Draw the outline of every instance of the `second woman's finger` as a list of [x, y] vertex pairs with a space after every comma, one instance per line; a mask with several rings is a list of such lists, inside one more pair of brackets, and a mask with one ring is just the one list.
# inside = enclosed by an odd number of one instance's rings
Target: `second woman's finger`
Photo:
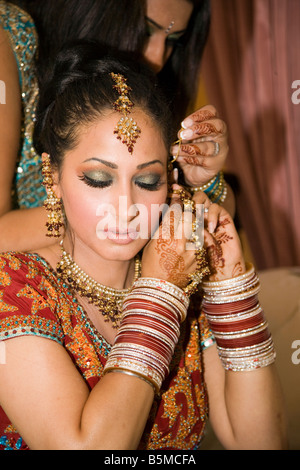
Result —
[[178, 137], [184, 141], [190, 141], [202, 137], [212, 136], [215, 137], [227, 134], [227, 127], [224, 121], [218, 118], [214, 118], [209, 120], [193, 124], [190, 128], [186, 129], [181, 129], [179, 132]]

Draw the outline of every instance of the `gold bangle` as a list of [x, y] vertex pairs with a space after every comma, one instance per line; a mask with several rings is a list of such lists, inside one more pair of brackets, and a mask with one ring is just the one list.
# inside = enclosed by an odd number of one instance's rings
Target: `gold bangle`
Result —
[[120, 370], [120, 369], [132, 372], [142, 377], [147, 381], [151, 383], [155, 388], [155, 392], [158, 393], [161, 387], [162, 381], [163, 380], [161, 375], [157, 373], [152, 369], [138, 362], [131, 360], [124, 359], [120, 358], [109, 358], [106, 365], [104, 369], [104, 374], [112, 370]]
[[122, 374], [138, 378], [138, 379], [142, 380], [148, 384], [149, 385], [150, 385], [154, 392], [155, 393], [157, 393], [155, 385], [149, 380], [142, 376], [134, 372], [128, 370], [120, 369], [110, 369], [105, 372], [107, 373], [122, 373]]

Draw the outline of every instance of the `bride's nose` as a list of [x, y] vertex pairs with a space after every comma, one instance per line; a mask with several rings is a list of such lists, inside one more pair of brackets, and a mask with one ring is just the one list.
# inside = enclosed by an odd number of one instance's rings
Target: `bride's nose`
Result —
[[135, 204], [133, 199], [130, 195], [126, 194], [126, 195], [119, 196], [118, 200], [118, 204], [117, 208], [116, 213], [120, 222], [123, 224], [127, 224], [135, 218], [139, 214], [139, 210], [137, 206]]

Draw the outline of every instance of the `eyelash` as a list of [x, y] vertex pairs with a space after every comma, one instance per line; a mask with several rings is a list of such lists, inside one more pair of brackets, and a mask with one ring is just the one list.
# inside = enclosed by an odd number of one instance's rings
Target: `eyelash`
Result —
[[136, 182], [134, 183], [142, 189], [144, 189], [150, 191], [155, 191], [159, 189], [163, 183], [159, 180], [153, 184], [142, 183], [140, 182]]
[[89, 186], [93, 188], [104, 188], [110, 186], [112, 182], [112, 180], [104, 181], [106, 182], [94, 180], [90, 178], [86, 175], [83, 175], [79, 177], [80, 180], [84, 182], [87, 186]]
[[[182, 35], [181, 35], [178, 37], [172, 37], [172, 35], [166, 37], [166, 44], [170, 46], [174, 47], [181, 44]], [[147, 26], [146, 29], [146, 35], [149, 39], [154, 33], [154, 30], [150, 27], [152, 26]]]
[[[90, 178], [86, 175], [83, 175], [78, 178], [82, 181], [88, 186], [94, 188], [99, 188], [103, 189], [110, 186], [112, 184], [112, 180], [109, 180], [105, 182], [97, 181]], [[159, 189], [163, 183], [160, 179], [158, 181], [152, 184], [150, 184], [139, 182], [136, 181], [135, 184], [142, 189], [144, 189], [150, 191], [154, 191]]]
[[[178, 45], [181, 45], [181, 41], [180, 43], [181, 37], [177, 38], [168, 38], [167, 36], [166, 41], [166, 45], [174, 47]], [[151, 34], [147, 34], [147, 37], [150, 38], [151, 36]]]

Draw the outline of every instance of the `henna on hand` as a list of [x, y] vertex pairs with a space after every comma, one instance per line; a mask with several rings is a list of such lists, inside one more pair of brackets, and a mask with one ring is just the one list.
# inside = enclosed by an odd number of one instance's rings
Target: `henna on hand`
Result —
[[183, 159], [185, 163], [189, 164], [190, 165], [201, 167], [207, 167], [207, 165], [205, 163], [205, 158], [203, 157], [200, 159], [196, 157], [184, 157]]
[[195, 125], [194, 132], [195, 134], [200, 135], [215, 135], [219, 133], [220, 131], [216, 128], [214, 124], [208, 122], [205, 122]]
[[[174, 198], [169, 210], [164, 216], [157, 232], [144, 249], [142, 261], [142, 276], [149, 277], [157, 277], [172, 283], [181, 288], [186, 287], [190, 280], [190, 274], [191, 268], [195, 262], [194, 256], [191, 256], [191, 250], [187, 254], [186, 247], [186, 239], [184, 233], [182, 205], [181, 199], [178, 194], [178, 198]], [[181, 203], [176, 202], [177, 199]]]
[[200, 122], [215, 118], [216, 118], [216, 114], [211, 111], [207, 110], [197, 110], [193, 115], [193, 120], [196, 122]]
[[189, 279], [188, 274], [184, 274], [185, 266], [184, 258], [177, 253], [177, 241], [172, 238], [167, 240], [163, 239], [161, 234], [157, 242], [155, 249], [159, 255], [159, 265], [162, 270], [166, 275], [167, 281], [173, 283], [179, 287], [184, 288], [187, 284]]
[[201, 150], [198, 146], [194, 144], [192, 145], [186, 144], [182, 144], [181, 146], [181, 150], [185, 153], [190, 156], [207, 156], [206, 152], [201, 151]]
[[236, 277], [244, 273], [244, 267], [243, 267], [241, 262], [237, 262], [232, 271], [232, 277]]
[[213, 235], [212, 237], [214, 240], [214, 244], [207, 247], [207, 254], [209, 262], [209, 267], [211, 275], [215, 275], [223, 269], [225, 265], [225, 260], [222, 255], [223, 255], [221, 244]]
[[231, 268], [230, 259], [226, 259], [226, 256], [224, 256], [224, 252], [226, 253], [227, 248], [227, 254], [229, 249], [228, 244], [235, 238], [227, 232], [225, 227], [233, 223], [226, 217], [220, 221], [215, 231], [211, 236], [211, 242], [207, 248], [207, 252], [208, 256], [211, 275], [215, 281], [219, 280], [220, 278], [227, 277], [235, 277], [243, 272], [243, 266], [241, 261], [235, 262]]
[[193, 144], [194, 145], [182, 144], [181, 146], [181, 150], [189, 156], [184, 156], [184, 162], [190, 165], [196, 166], [205, 167], [205, 158], [198, 158], [198, 156], [205, 157], [208, 155], [200, 149], [197, 145]]

